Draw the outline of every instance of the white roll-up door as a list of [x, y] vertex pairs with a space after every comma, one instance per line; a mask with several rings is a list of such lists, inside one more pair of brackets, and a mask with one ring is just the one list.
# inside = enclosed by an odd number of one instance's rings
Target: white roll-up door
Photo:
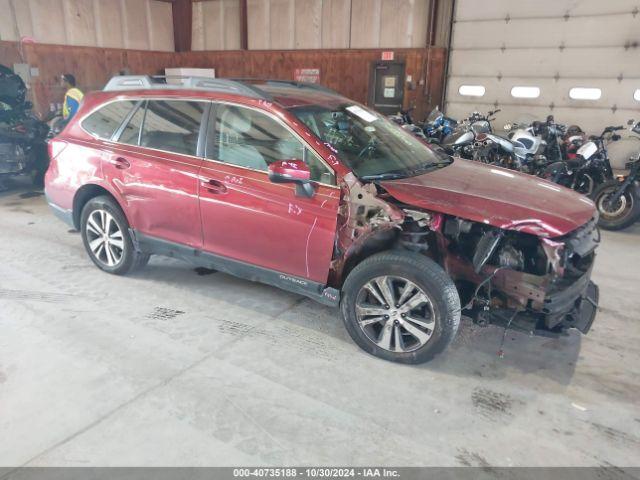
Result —
[[[590, 133], [600, 132], [607, 125], [626, 124], [627, 120], [640, 117], [640, 0], [456, 0], [445, 110], [453, 118], [462, 118], [474, 110], [484, 111], [500, 108], [495, 127], [510, 121], [544, 118], [552, 113], [558, 123], [577, 124]], [[483, 96], [465, 96], [459, 92], [481, 93], [482, 89], [473, 87], [485, 87]]]

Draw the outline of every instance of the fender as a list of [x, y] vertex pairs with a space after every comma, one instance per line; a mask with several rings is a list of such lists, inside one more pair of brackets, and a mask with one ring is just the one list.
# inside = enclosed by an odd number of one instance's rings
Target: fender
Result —
[[113, 186], [101, 179], [96, 178], [81, 187], [75, 192], [73, 200], [71, 212], [75, 228], [79, 230], [80, 224], [81, 206], [84, 206], [88, 200], [99, 195], [98, 190], [105, 190], [116, 202], [120, 208], [129, 224], [130, 228], [135, 228], [130, 219], [127, 213], [126, 203], [117, 190], [113, 188]]

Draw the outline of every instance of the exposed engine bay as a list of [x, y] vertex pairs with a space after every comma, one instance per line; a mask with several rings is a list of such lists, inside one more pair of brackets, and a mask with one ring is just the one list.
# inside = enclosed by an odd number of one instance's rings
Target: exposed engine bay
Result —
[[496, 324], [540, 335], [558, 335], [572, 327], [587, 333], [595, 316], [598, 298], [598, 289], [590, 280], [596, 249], [600, 239], [595, 217], [582, 227], [562, 237], [549, 238], [507, 228], [503, 229], [490, 225], [440, 213], [420, 210], [400, 203], [377, 184], [362, 184], [356, 179], [347, 177], [348, 189], [342, 191], [349, 196], [340, 213], [339, 226], [332, 267], [332, 281], [335, 286], [360, 259], [378, 251], [395, 248], [405, 249], [426, 255], [436, 261], [451, 277], [457, 286], [464, 312], [480, 325]]

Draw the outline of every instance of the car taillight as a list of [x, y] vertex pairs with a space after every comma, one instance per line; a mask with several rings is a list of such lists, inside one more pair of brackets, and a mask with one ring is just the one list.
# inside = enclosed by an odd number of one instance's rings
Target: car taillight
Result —
[[60, 140], [52, 139], [48, 143], [49, 158], [53, 160], [67, 147], [68, 143]]

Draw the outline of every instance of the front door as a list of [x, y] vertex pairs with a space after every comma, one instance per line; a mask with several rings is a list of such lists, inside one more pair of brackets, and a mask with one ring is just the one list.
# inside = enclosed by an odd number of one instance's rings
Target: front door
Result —
[[386, 115], [392, 115], [397, 113], [403, 108], [404, 90], [404, 77], [405, 67], [404, 63], [399, 62], [381, 61], [377, 61], [372, 63], [372, 76], [370, 86], [370, 102], [375, 110]]
[[120, 194], [127, 206], [127, 213], [132, 227], [141, 234], [197, 248], [202, 247], [202, 234], [199, 211], [198, 192], [198, 174], [203, 160], [198, 154], [198, 142], [202, 119], [209, 102], [192, 102], [172, 100], [151, 100], [143, 103], [120, 132], [114, 148], [102, 159], [104, 176]]
[[[308, 279], [321, 284], [326, 283], [334, 245], [340, 190], [335, 186], [335, 177], [330, 168], [289, 129], [273, 116], [257, 109], [236, 105], [221, 104], [213, 108], [208, 130], [207, 155], [200, 173], [200, 200], [205, 250], [211, 253], [287, 275], [285, 280], [296, 281], [292, 276]], [[315, 195], [311, 198], [296, 196], [294, 184], [273, 184], [268, 178], [267, 167], [272, 161], [300, 158], [309, 164], [313, 179], [319, 182]]]

